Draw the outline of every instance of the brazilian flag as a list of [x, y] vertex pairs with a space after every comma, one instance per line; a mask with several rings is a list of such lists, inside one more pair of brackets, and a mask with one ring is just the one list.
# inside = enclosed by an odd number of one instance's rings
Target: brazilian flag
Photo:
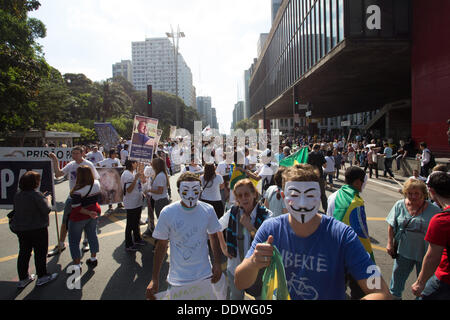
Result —
[[263, 276], [263, 281], [261, 299], [264, 300], [291, 300], [287, 285], [284, 266], [281, 255], [276, 247], [277, 246], [273, 246], [273, 254], [272, 258], [271, 263], [266, 269]]
[[375, 262], [373, 251], [370, 240], [367, 224], [365, 209], [363, 199], [359, 196], [359, 192], [353, 187], [345, 184], [336, 194], [335, 209], [333, 214], [334, 218], [350, 226], [357, 234], [362, 244], [373, 260]]
[[[247, 175], [239, 170], [236, 170], [236, 166], [233, 162], [233, 164], [231, 164], [230, 179], [230, 190], [234, 190], [234, 187], [237, 182], [243, 179], [247, 179]], [[256, 187], [258, 183], [256, 180], [249, 178], [255, 186]]]
[[307, 163], [308, 160], [308, 156], [309, 152], [308, 147], [304, 147], [294, 154], [287, 157], [280, 161], [278, 165], [286, 167], [291, 167], [297, 164]]

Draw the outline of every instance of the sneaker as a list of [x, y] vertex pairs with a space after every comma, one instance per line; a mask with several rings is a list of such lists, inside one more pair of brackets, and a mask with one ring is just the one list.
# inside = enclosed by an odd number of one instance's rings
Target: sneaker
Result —
[[54, 274], [44, 276], [39, 278], [37, 281], [36, 286], [41, 286], [46, 284], [54, 280], [58, 277], [58, 273], [52, 273]]
[[[59, 254], [59, 247], [57, 244], [49, 253], [48, 251], [47, 257], [51, 257], [55, 255]], [[60, 248], [61, 252], [62, 253], [66, 248], [65, 246]]]
[[95, 268], [98, 264], [98, 260], [92, 261], [91, 259], [87, 259], [86, 261], [86, 265], [87, 263], [88, 267]]
[[144, 246], [148, 243], [147, 242], [143, 240], [138, 240], [140, 241], [136, 241], [135, 244], [135, 245]]
[[138, 251], [138, 249], [134, 244], [133, 246], [125, 248], [126, 251], [130, 252], [134, 252]]
[[83, 241], [83, 244], [82, 251], [85, 252], [89, 251], [90, 249], [89, 245], [87, 241]]
[[144, 225], [147, 223], [141, 220], [139, 223], [140, 225]]
[[24, 288], [33, 281], [35, 280], [36, 276], [33, 274], [32, 274], [28, 276], [29, 277], [25, 279], [18, 282], [17, 287], [18, 289], [22, 289]]

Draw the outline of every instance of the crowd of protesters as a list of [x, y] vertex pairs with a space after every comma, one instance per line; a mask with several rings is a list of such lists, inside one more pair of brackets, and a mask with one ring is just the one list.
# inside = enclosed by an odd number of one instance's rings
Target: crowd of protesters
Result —
[[[66, 201], [59, 242], [48, 255], [57, 255], [65, 249], [64, 241], [68, 231], [70, 252], [75, 266], [81, 271], [80, 242], [84, 230], [85, 238], [83, 250], [92, 252], [85, 264], [95, 269], [100, 248], [96, 232], [98, 218], [101, 214], [99, 176], [96, 168], [109, 167], [123, 168], [120, 182], [124, 190], [123, 202], [116, 209], [126, 209], [125, 250], [132, 253], [149, 244], [143, 238], [154, 238], [152, 279], [145, 294], [148, 299], [154, 299], [159, 287], [161, 265], [170, 244], [171, 250], [168, 279], [169, 286], [178, 286], [209, 278], [213, 284], [221, 279], [222, 265], [226, 260], [227, 299], [242, 300], [246, 292], [257, 299], [261, 296], [261, 271], [271, 263], [274, 245], [282, 252], [290, 296], [294, 299], [345, 299], [346, 286], [351, 287], [351, 299], [401, 299], [406, 280], [415, 265], [418, 279], [411, 290], [421, 298], [450, 299], [450, 265], [447, 251], [450, 240], [450, 196], [450, 177], [446, 169], [436, 167], [434, 156], [425, 142], [420, 143], [418, 151], [410, 138], [396, 144], [390, 139], [384, 140], [358, 134], [348, 142], [344, 136], [282, 136], [277, 153], [270, 149], [270, 139], [267, 150], [235, 149], [232, 161], [223, 154], [221, 161], [199, 160], [193, 156], [177, 170], [171, 154], [176, 141], [164, 141], [158, 145], [151, 163], [143, 164], [129, 159], [129, 142], [123, 141], [110, 151], [94, 146], [72, 148], [73, 161], [59, 170], [56, 157], [51, 154], [56, 177], [69, 176], [70, 194]], [[399, 170], [406, 157], [414, 157], [421, 162], [420, 167], [406, 183], [401, 191], [405, 198], [395, 204], [387, 216], [389, 238], [386, 250], [395, 260], [390, 286], [378, 275], [380, 286], [376, 288], [368, 287], [366, 281], [372, 274], [366, 271], [375, 265], [361, 193], [373, 173], [379, 178], [378, 163], [383, 162], [383, 177], [394, 178], [393, 162]], [[33, 247], [37, 253], [38, 286], [57, 278], [55, 274], [47, 274], [44, 262], [49, 210], [44, 194], [28, 194], [35, 184], [24, 180], [21, 184], [22, 191], [16, 196], [16, 223], [19, 227], [24, 214], [20, 203], [25, 196], [36, 202], [36, 208], [27, 213], [35, 216], [36, 225], [26, 227], [41, 230], [33, 233], [19, 232], [20, 250], [18, 268], [20, 279], [18, 287], [23, 288], [35, 279], [25, 271]], [[279, 162], [308, 147], [308, 163], [284, 167]], [[176, 174], [180, 201], [171, 201], [170, 177]], [[311, 259], [311, 268], [298, 266], [297, 259]], [[243, 175], [237, 182], [230, 179], [236, 170]], [[147, 207], [148, 221], [141, 221], [141, 213]], [[345, 185], [335, 190], [335, 180], [341, 180]], [[216, 159], [217, 153], [226, 147], [213, 149], [211, 156]], [[349, 209], [356, 202], [360, 209], [355, 213]], [[148, 228], [141, 235], [140, 226], [146, 223]], [[335, 192], [328, 199], [325, 189]], [[209, 150], [207, 141], [202, 151]], [[339, 175], [342, 168], [344, 175], [342, 181]], [[319, 264], [312, 268], [313, 261]]]

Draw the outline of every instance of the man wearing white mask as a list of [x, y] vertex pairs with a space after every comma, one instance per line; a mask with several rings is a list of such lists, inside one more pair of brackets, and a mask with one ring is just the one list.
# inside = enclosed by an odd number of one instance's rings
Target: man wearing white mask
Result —
[[[361, 195], [367, 183], [367, 176], [363, 169], [355, 166], [347, 168], [345, 175], [345, 184], [328, 198], [328, 206], [327, 215], [331, 216], [338, 220], [343, 222], [351, 227], [357, 234], [362, 244], [373, 261], [375, 260], [368, 230], [364, 202]], [[347, 278], [348, 285], [351, 290], [351, 299], [359, 299], [364, 296], [364, 293], [350, 274]]]
[[333, 218], [318, 213], [321, 202], [321, 196], [318, 171], [310, 165], [302, 164], [288, 168], [283, 174], [283, 195], [288, 214], [266, 220], [258, 230], [251, 247], [244, 260], [237, 268], [235, 274], [235, 283], [237, 288], [241, 290], [250, 287], [255, 281], [259, 270], [270, 265], [273, 253], [273, 245], [277, 247], [282, 257], [284, 266], [289, 294], [292, 299], [313, 300], [341, 300], [346, 299], [346, 290], [345, 277], [346, 273], [350, 273], [366, 295], [363, 299], [391, 299], [389, 291], [379, 269], [370, 258], [352, 228]]
[[[154, 300], [159, 288], [159, 280], [160, 270], [167, 251], [168, 243], [171, 244], [169, 270], [167, 281], [172, 287], [189, 285], [200, 280], [211, 278], [212, 284], [217, 282], [221, 279], [220, 252], [220, 247], [217, 234], [222, 229], [213, 207], [199, 200], [201, 192], [201, 181], [194, 173], [186, 172], [181, 175], [177, 182], [178, 189], [181, 200], [167, 206], [162, 210], [152, 237], [158, 240], [154, 255], [152, 279], [147, 288], [146, 295], [147, 299]], [[209, 238], [213, 254], [213, 261], [212, 265], [209, 257], [208, 238]]]

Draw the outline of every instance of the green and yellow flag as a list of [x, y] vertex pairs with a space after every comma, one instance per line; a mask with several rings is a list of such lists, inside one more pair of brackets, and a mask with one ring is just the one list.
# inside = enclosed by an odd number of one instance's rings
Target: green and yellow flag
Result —
[[287, 157], [280, 161], [278, 165], [286, 167], [291, 167], [297, 164], [306, 163], [307, 163], [308, 159], [308, 147], [304, 147], [294, 154]]
[[266, 269], [263, 276], [263, 281], [261, 299], [264, 300], [291, 300], [287, 285], [284, 266], [281, 255], [276, 247], [277, 246], [273, 246], [273, 254], [271, 263]]
[[345, 184], [337, 193], [335, 203], [335, 209], [333, 214], [334, 218], [350, 226], [357, 234], [362, 244], [373, 260], [375, 262], [373, 251], [370, 240], [367, 224], [365, 209], [363, 199], [359, 196], [359, 192], [353, 187]]
[[[233, 163], [232, 165], [231, 163], [230, 182], [230, 190], [234, 190], [234, 185], [240, 180], [248, 178], [247, 175], [239, 170], [234, 170], [236, 169], [236, 165]], [[256, 187], [258, 183], [256, 180], [249, 178], [255, 186]]]

